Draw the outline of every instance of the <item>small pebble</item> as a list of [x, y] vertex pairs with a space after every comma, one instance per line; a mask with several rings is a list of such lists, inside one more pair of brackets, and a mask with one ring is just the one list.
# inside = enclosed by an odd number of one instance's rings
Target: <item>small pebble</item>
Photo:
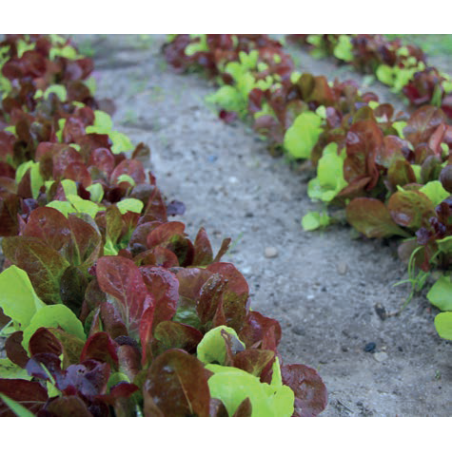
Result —
[[274, 247], [266, 247], [264, 253], [265, 257], [268, 258], [275, 258], [278, 254], [278, 250]]
[[228, 181], [229, 181], [230, 184], [237, 184], [239, 181], [237, 177], [233, 176], [231, 176]]
[[242, 274], [247, 275], [251, 275], [252, 273], [252, 268], [250, 267], [246, 267], [241, 270]]
[[296, 327], [292, 328], [292, 332], [297, 335], [300, 335], [301, 336], [305, 334], [304, 330], [298, 326], [294, 326]]
[[307, 296], [307, 300], [311, 301], [315, 299], [315, 295], [311, 294], [308, 294]]
[[365, 352], [372, 353], [375, 351], [376, 347], [376, 343], [374, 342], [368, 342], [363, 349]]
[[214, 163], [218, 160], [218, 156], [214, 155], [209, 155], [211, 156], [207, 156], [209, 157], [207, 158], [210, 163]]
[[380, 303], [377, 303], [375, 306], [375, 311], [379, 318], [383, 321], [387, 318], [387, 315], [385, 307]]
[[348, 271], [348, 267], [347, 263], [343, 262], [339, 262], [337, 265], [337, 271], [339, 275], [345, 275]]
[[374, 354], [374, 359], [378, 362], [383, 362], [388, 359], [388, 354], [385, 352], [378, 352]]

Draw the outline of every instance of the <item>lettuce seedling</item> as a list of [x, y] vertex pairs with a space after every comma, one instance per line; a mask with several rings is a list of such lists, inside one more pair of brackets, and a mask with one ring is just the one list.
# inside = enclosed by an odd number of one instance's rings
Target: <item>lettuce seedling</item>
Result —
[[340, 154], [338, 154], [336, 143], [331, 143], [324, 149], [323, 154], [318, 163], [317, 172], [317, 177], [309, 182], [308, 187], [308, 194], [311, 199], [318, 200], [328, 203], [332, 201], [340, 191], [348, 185], [348, 183], [345, 179], [343, 173], [343, 167], [346, 156], [345, 147]]
[[353, 46], [351, 41], [351, 37], [346, 35], [340, 35], [337, 43], [334, 49], [334, 56], [337, 58], [346, 62], [350, 62], [354, 60], [353, 50]]
[[263, 383], [256, 377], [240, 369], [213, 364], [206, 365], [206, 369], [214, 373], [208, 380], [209, 389], [212, 397], [221, 400], [225, 406], [229, 415], [232, 416], [244, 400], [248, 398], [251, 402], [252, 410], [251, 417], [289, 417], [293, 415], [295, 397], [291, 388], [282, 384], [281, 374], [278, 357], [276, 358], [273, 367], [273, 375], [271, 384]]
[[291, 127], [286, 132], [284, 138], [284, 148], [292, 156], [297, 159], [310, 159], [312, 151], [323, 131], [322, 125], [322, 119], [315, 113], [308, 111], [309, 112], [304, 112], [297, 117]]
[[328, 226], [330, 223], [330, 218], [327, 213], [311, 212], [305, 215], [304, 215], [301, 222], [302, 226], [305, 231], [312, 231], [324, 227]]
[[115, 154], [120, 154], [118, 153], [129, 151], [134, 149], [133, 145], [129, 138], [124, 134], [117, 131], [112, 131], [113, 123], [111, 117], [106, 113], [97, 109], [94, 113], [95, 117], [94, 125], [86, 127], [85, 131], [88, 134], [104, 134], [109, 136], [113, 144], [110, 150]]

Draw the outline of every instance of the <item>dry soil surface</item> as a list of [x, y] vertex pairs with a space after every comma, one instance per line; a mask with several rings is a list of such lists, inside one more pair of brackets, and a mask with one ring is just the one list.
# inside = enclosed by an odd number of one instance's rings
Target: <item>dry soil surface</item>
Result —
[[[184, 201], [187, 209], [183, 219], [192, 238], [203, 225], [217, 248], [224, 237], [232, 237], [237, 243], [224, 260], [232, 262], [243, 272], [249, 282], [253, 309], [277, 319], [283, 327], [283, 337], [279, 348], [285, 363], [303, 363], [317, 369], [329, 390], [329, 404], [322, 416], [448, 416], [452, 414], [452, 342], [440, 340], [432, 323], [436, 313], [425, 298], [425, 291], [414, 299], [400, 315], [382, 320], [375, 307], [379, 305], [387, 312], [398, 311], [409, 293], [408, 285], [394, 287], [395, 283], [406, 278], [406, 268], [397, 258], [394, 244], [353, 238], [349, 227], [336, 226], [322, 232], [304, 233], [299, 222], [303, 215], [318, 208], [307, 197], [307, 173], [292, 170], [283, 158], [273, 158], [262, 141], [247, 126], [240, 123], [226, 126], [203, 100], [216, 88], [198, 74], [176, 75], [166, 64], [160, 52], [165, 36], [82, 36], [78, 35], [75, 41], [88, 43], [95, 51], [94, 57], [99, 79], [97, 96], [113, 98], [117, 108], [114, 120], [116, 127], [130, 136], [135, 143], [142, 141], [149, 144], [152, 150], [151, 167], [157, 177], [159, 185], [168, 198]], [[300, 70], [341, 78], [352, 77], [363, 85], [363, 78], [327, 61], [316, 61], [300, 50], [291, 49]], [[374, 86], [381, 98], [404, 105], [382, 86]]]

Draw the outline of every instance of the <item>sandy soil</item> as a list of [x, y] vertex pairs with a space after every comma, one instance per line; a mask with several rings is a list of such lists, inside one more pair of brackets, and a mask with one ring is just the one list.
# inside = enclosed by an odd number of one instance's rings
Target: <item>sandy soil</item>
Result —
[[[166, 64], [159, 50], [165, 37], [155, 35], [148, 38], [117, 36], [76, 37], [79, 42], [88, 40], [95, 51], [95, 62], [99, 77], [97, 97], [111, 97], [116, 103], [115, 125], [136, 143], [143, 141], [151, 145], [153, 170], [163, 191], [169, 198], [183, 201], [188, 206], [183, 219], [187, 224], [190, 235], [194, 237], [199, 227], [204, 226], [217, 248], [224, 237], [232, 237], [237, 243], [224, 260], [232, 262], [244, 273], [250, 285], [253, 308], [280, 321], [283, 328], [283, 338], [279, 348], [286, 363], [304, 363], [317, 369], [327, 385], [330, 403], [322, 416], [448, 416], [452, 414], [452, 342], [443, 341], [436, 334], [433, 322], [435, 313], [423, 294], [415, 298], [400, 316], [382, 320], [375, 308], [379, 304], [388, 312], [397, 311], [409, 293], [408, 286], [392, 286], [406, 276], [405, 266], [397, 258], [394, 244], [353, 238], [349, 227], [334, 226], [323, 232], [305, 233], [299, 221], [306, 212], [318, 209], [307, 197], [307, 174], [291, 170], [284, 158], [271, 158], [265, 146], [246, 125], [225, 125], [204, 102], [204, 97], [215, 90], [212, 84], [198, 75], [177, 76]], [[302, 51], [293, 50], [301, 70], [345, 78], [351, 75], [362, 84], [364, 79], [328, 62], [314, 60]], [[398, 101], [381, 86], [377, 93], [389, 101]], [[277, 257], [267, 258], [265, 252], [268, 247], [276, 247]]]

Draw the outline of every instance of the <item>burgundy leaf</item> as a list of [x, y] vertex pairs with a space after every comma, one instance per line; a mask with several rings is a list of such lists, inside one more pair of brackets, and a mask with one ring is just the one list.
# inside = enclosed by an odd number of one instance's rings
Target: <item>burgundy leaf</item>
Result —
[[69, 222], [63, 214], [56, 209], [45, 207], [39, 207], [30, 213], [26, 226], [23, 232], [23, 236], [34, 237], [39, 239], [47, 245], [59, 252], [68, 245], [71, 240], [71, 231]]
[[389, 200], [388, 208], [392, 218], [398, 225], [414, 229], [418, 229], [424, 225], [428, 225], [428, 220], [435, 215], [433, 202], [423, 193], [416, 190], [412, 190], [408, 191], [399, 191], [393, 194]]
[[[48, 398], [47, 391], [40, 383], [18, 379], [0, 379], [0, 393], [16, 401], [35, 414], [37, 414]], [[1, 399], [0, 402], [0, 417], [11, 417], [15, 415]]]
[[69, 396], [65, 396], [56, 398], [54, 400], [50, 401], [41, 415], [53, 416], [58, 417], [91, 417], [93, 416], [88, 409], [86, 405], [80, 397], [73, 395]]
[[32, 358], [34, 355], [44, 353], [59, 356], [63, 353], [63, 348], [61, 343], [49, 329], [41, 327], [36, 331], [30, 339], [28, 347]]
[[193, 266], [205, 266], [211, 264], [213, 260], [213, 253], [211, 245], [206, 232], [204, 228], [201, 228], [198, 233], [196, 237], [194, 245], [195, 251], [193, 262]]
[[236, 354], [233, 360], [233, 366], [241, 369], [255, 376], [259, 377], [266, 366], [274, 359], [275, 355], [274, 351], [268, 350], [253, 349], [249, 349], [240, 352]]
[[146, 176], [144, 171], [143, 164], [138, 160], [133, 160], [125, 159], [115, 168], [110, 177], [112, 184], [117, 184], [117, 180], [119, 176], [125, 174], [130, 176], [134, 180], [136, 184], [143, 184], [146, 180]]
[[171, 320], [176, 313], [177, 305], [179, 298], [179, 282], [175, 275], [164, 268], [151, 266], [145, 266], [138, 268], [143, 277], [143, 280], [149, 292], [155, 301], [154, 323], [154, 328], [161, 322], [167, 320]]
[[417, 146], [420, 143], [427, 143], [434, 132], [440, 124], [446, 122], [446, 117], [442, 110], [431, 106], [424, 106], [415, 111], [411, 116], [404, 130], [404, 135], [407, 140], [411, 142], [413, 146]]
[[210, 393], [207, 381], [207, 374], [202, 363], [196, 358], [181, 350], [169, 350], [155, 359], [149, 369], [143, 390], [146, 395], [151, 397], [158, 409], [165, 417], [186, 416], [198, 416], [205, 417], [209, 416]]
[[327, 404], [327, 393], [326, 388], [322, 380], [316, 371], [308, 366], [296, 364], [286, 365], [281, 366], [281, 371], [283, 384], [289, 386], [294, 391], [295, 397], [295, 410], [294, 415], [304, 417], [309, 417], [316, 416], [324, 410]]
[[154, 336], [155, 340], [153, 346], [153, 350], [156, 356], [166, 351], [172, 349], [181, 349], [191, 354], [195, 353], [199, 342], [203, 339], [203, 334], [194, 327], [180, 323], [171, 321], [163, 321], [157, 325], [154, 331]]
[[256, 311], [251, 311], [248, 315], [246, 322], [239, 335], [239, 338], [246, 344], [247, 348], [256, 347], [260, 345], [260, 348], [275, 351], [273, 344], [277, 346], [281, 338], [281, 327], [278, 321], [274, 319], [266, 317]]
[[99, 332], [88, 338], [81, 353], [80, 361], [84, 361], [89, 359], [93, 359], [110, 364], [113, 368], [118, 366], [118, 359], [117, 352], [118, 346], [116, 342], [112, 340], [108, 334], [104, 332]]
[[27, 352], [22, 345], [23, 335], [23, 331], [16, 331], [7, 338], [5, 345], [5, 349], [8, 360], [9, 359], [15, 364], [22, 368], [25, 368], [29, 358]]
[[367, 237], [371, 238], [376, 237], [380, 238], [387, 237], [394, 235], [405, 237], [409, 235], [397, 225], [392, 218], [388, 209], [381, 201], [369, 198], [354, 198], [348, 205], [346, 210], [347, 220], [353, 227]]
[[13, 263], [28, 273], [31, 282], [37, 294], [41, 300], [48, 304], [55, 304], [61, 302], [60, 293], [60, 280], [62, 275], [69, 264], [57, 251], [51, 248], [35, 237], [22, 237], [6, 237], [3, 241], [2, 245], [5, 256]]
[[145, 311], [153, 302], [152, 298], [148, 294], [147, 289], [139, 270], [131, 260], [118, 256], [104, 256], [98, 260], [96, 273], [101, 289], [114, 297], [119, 301], [118, 308], [121, 313], [122, 318], [128, 327], [130, 332], [137, 334], [142, 315]]

